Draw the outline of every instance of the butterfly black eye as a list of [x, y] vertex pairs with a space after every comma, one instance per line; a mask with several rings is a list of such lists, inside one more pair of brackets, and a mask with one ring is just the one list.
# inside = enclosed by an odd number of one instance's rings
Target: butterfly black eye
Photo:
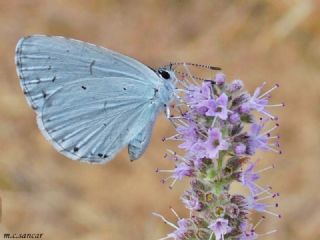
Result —
[[162, 77], [162, 78], [167, 79], [171, 78], [170, 77], [170, 74], [166, 71], [162, 70], [164, 71], [159, 71], [159, 72]]

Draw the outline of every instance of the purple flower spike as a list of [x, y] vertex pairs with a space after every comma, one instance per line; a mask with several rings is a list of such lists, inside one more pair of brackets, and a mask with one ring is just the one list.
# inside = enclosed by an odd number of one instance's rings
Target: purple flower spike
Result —
[[[186, 68], [188, 79], [184, 78], [180, 82], [184, 89], [177, 91], [179, 103], [174, 110], [174, 116], [171, 120], [179, 133], [165, 139], [183, 142], [178, 146], [185, 152], [181, 155], [176, 151], [168, 150], [166, 158], [174, 161], [176, 168], [168, 170], [157, 170], [157, 172], [165, 172], [171, 175], [164, 180], [173, 179], [170, 189], [179, 180], [189, 178], [189, 185], [182, 196], [181, 201], [189, 212], [187, 218], [180, 218], [176, 212], [171, 209], [178, 220], [177, 224], [171, 223], [159, 214], [154, 214], [175, 229], [161, 240], [189, 240], [193, 239], [204, 240], [222, 240], [226, 239], [249, 240], [255, 240], [261, 237], [275, 232], [274, 230], [263, 233], [258, 233], [258, 227], [265, 217], [252, 225], [251, 214], [267, 214], [277, 217], [281, 216], [273, 210], [279, 206], [274, 200], [280, 194], [272, 192], [271, 186], [259, 185], [258, 182], [263, 172], [275, 168], [272, 164], [258, 170], [254, 170], [257, 163], [252, 161], [249, 155], [253, 155], [258, 150], [266, 150], [279, 153], [279, 136], [271, 133], [280, 125], [269, 120], [277, 120], [267, 112], [265, 108], [283, 106], [283, 104], [269, 104], [270, 94], [278, 85], [261, 94], [261, 90], [264, 84], [257, 88], [252, 96], [245, 90], [242, 80], [235, 80], [230, 83], [226, 82], [226, 76], [222, 73], [217, 73], [214, 78], [195, 85], [202, 75], [194, 75]], [[234, 181], [238, 181], [243, 186], [247, 188], [249, 193], [245, 194], [229, 190]], [[261, 118], [261, 112], [268, 117]], [[207, 68], [203, 65], [192, 65], [202, 67]], [[266, 129], [266, 125], [271, 127]], [[180, 70], [176, 72], [181, 74]]]
[[207, 141], [203, 143], [203, 145], [205, 148], [207, 157], [212, 158], [216, 158], [218, 155], [220, 151], [229, 149], [228, 148], [228, 143], [222, 137], [222, 135], [219, 129], [217, 128], [210, 128], [208, 133], [208, 137]]
[[223, 218], [219, 218], [217, 219], [209, 225], [209, 227], [213, 232], [215, 235], [215, 239], [218, 240], [224, 239], [223, 236], [231, 231], [233, 229], [229, 226], [228, 225], [228, 220]]

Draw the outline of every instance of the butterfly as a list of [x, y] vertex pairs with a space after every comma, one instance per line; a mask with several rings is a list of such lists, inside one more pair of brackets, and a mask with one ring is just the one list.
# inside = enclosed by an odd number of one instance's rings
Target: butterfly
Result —
[[[15, 61], [21, 86], [29, 104], [36, 113], [38, 126], [44, 136], [54, 147], [58, 151], [69, 158], [91, 163], [104, 163], [114, 158], [117, 153], [127, 145], [130, 160], [136, 160], [145, 152], [150, 140], [155, 121], [159, 113], [163, 110], [170, 116], [170, 109], [167, 105], [177, 96], [176, 91], [177, 78], [171, 64], [165, 66], [155, 70], [134, 59], [111, 50], [78, 40], [55, 36], [33, 35], [21, 39], [17, 42]], [[212, 69], [221, 69], [213, 67]]]
[[87, 162], [102, 163], [109, 161], [123, 148], [128, 144], [128, 152], [131, 160], [138, 159], [144, 152], [149, 143], [151, 134], [157, 115], [173, 99], [175, 86], [174, 81], [175, 77], [174, 72], [163, 68], [154, 70], [136, 60], [111, 50], [77, 40], [54, 36], [34, 35], [20, 39], [16, 47], [16, 64], [21, 86], [29, 104], [36, 112], [38, 125], [45, 138], [62, 154], [74, 160], [78, 160]]

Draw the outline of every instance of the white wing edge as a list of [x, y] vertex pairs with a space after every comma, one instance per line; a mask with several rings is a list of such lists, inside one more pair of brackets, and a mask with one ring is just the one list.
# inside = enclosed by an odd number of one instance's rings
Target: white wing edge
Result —
[[122, 150], [121, 148], [120, 150], [113, 155], [103, 159], [91, 159], [97, 161], [88, 161], [88, 158], [81, 158], [81, 157], [71, 153], [67, 151], [55, 141], [52, 138], [49, 134], [44, 126], [42, 119], [42, 115], [41, 114], [37, 114], [36, 118], [38, 127], [45, 138], [54, 148], [56, 150], [61, 154], [69, 158], [69, 159], [77, 161], [82, 162], [89, 164], [103, 164], [113, 159], [118, 152]]

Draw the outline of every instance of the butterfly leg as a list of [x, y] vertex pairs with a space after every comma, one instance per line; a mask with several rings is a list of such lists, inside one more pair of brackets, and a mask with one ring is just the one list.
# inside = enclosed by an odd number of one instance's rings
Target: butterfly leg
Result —
[[171, 125], [172, 123], [174, 127], [177, 127], [176, 123], [174, 121], [175, 118], [174, 117], [171, 113], [170, 106], [169, 107], [166, 103], [165, 107], [164, 112], [167, 118], [171, 123]]
[[171, 114], [170, 105], [169, 107], [166, 103], [164, 106], [165, 109], [164, 109], [166, 117], [169, 119], [171, 118]]

